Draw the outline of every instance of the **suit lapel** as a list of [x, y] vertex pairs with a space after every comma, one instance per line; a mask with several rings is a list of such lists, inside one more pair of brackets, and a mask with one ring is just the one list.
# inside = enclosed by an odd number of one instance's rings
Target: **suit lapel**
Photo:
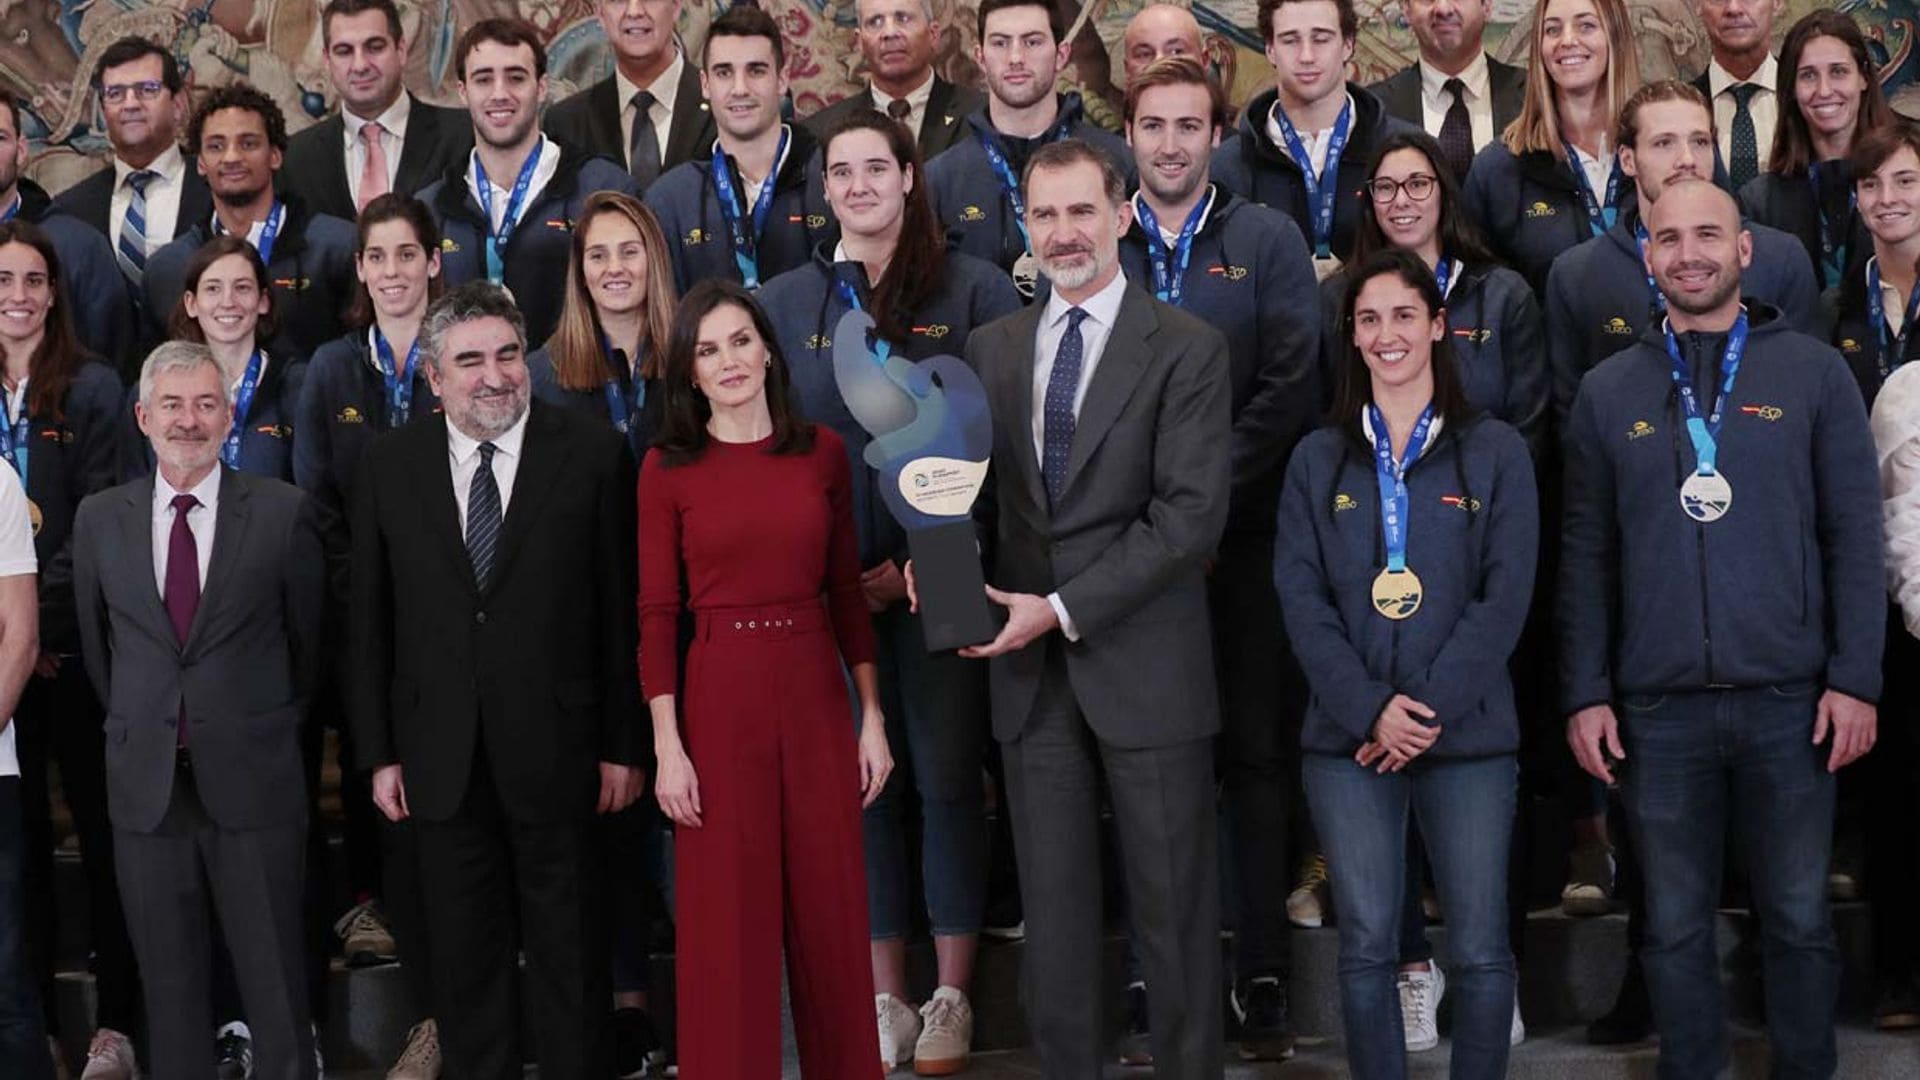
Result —
[[470, 591], [478, 592], [460, 525], [459, 512], [454, 493], [447, 439], [447, 423], [444, 413], [436, 412], [431, 419], [415, 425], [423, 429], [413, 463], [414, 485], [429, 527], [446, 547], [450, 558], [460, 569], [460, 575]]
[[174, 235], [176, 239], [187, 234], [197, 226], [206, 226], [213, 215], [212, 199], [205, 178], [198, 173], [194, 160], [187, 160], [185, 169], [181, 200], [176, 220]]
[[1001, 357], [1028, 357], [1026, 364], [1013, 363], [995, 364], [1001, 374], [991, 385], [1001, 398], [994, 416], [1012, 418], [1008, 435], [1021, 479], [1040, 507], [1046, 506], [1046, 497], [1032, 435], [1033, 405], [1032, 383], [1038, 358], [1035, 354], [1035, 339], [1040, 318], [1045, 306], [1042, 301], [1028, 305], [1006, 319], [1005, 334], [1011, 338], [994, 355]]
[[216, 605], [231, 586], [235, 563], [244, 547], [249, 515], [248, 491], [238, 474], [222, 465], [215, 525], [215, 534], [206, 577], [183, 652], [189, 652], [204, 634]]
[[1084, 396], [1078, 416], [1062, 490], [1069, 490], [1083, 467], [1117, 419], [1152, 357], [1146, 340], [1158, 327], [1149, 307], [1147, 296], [1131, 283], [1125, 289], [1116, 322], [1108, 336]]
[[427, 175], [429, 162], [440, 141], [439, 118], [436, 110], [409, 94], [410, 106], [407, 129], [392, 189], [401, 192], [415, 192], [433, 179]]
[[919, 141], [924, 159], [928, 161], [952, 144], [963, 120], [953, 109], [955, 91], [953, 85], [936, 75], [929, 96], [922, 122]]
[[505, 579], [506, 573], [532, 526], [540, 518], [545, 502], [559, 483], [568, 448], [560, 439], [560, 423], [550, 410], [538, 402], [533, 402], [521, 448], [522, 459], [516, 471], [492, 575], [494, 585]]
[[135, 586], [132, 592], [144, 601], [138, 604], [140, 612], [155, 633], [165, 640], [177, 643], [161, 592], [155, 586], [152, 578], [155, 554], [153, 544], [153, 504], [155, 476], [150, 472], [141, 483], [125, 492], [126, 501], [122, 510], [122, 520], [125, 531], [126, 550], [133, 554], [123, 571], [134, 575]]
[[712, 142], [710, 110], [701, 90], [698, 67], [692, 57], [683, 57], [683, 71], [677, 87], [668, 140], [663, 155], [663, 171], [697, 156], [704, 146]]
[[[355, 206], [348, 174], [349, 165], [345, 147], [345, 126], [341, 113], [337, 112], [320, 122], [322, 145], [327, 161], [336, 163], [322, 180], [324, 187], [324, 197], [318, 200], [323, 205], [349, 207]], [[409, 145], [414, 141], [410, 138], [405, 142]]]

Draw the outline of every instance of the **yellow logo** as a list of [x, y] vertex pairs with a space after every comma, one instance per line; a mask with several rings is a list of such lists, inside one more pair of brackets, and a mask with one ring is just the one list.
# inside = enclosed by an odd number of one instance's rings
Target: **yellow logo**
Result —
[[960, 216], [960, 220], [964, 222], [976, 222], [983, 221], [985, 216], [981, 209], [977, 206], [973, 205], [968, 205], [963, 210]]
[[1843, 353], [1852, 354], [1857, 354], [1860, 350], [1860, 345], [1855, 339], [1847, 338], [1840, 342], [1840, 349]]
[[1544, 201], [1536, 201], [1525, 209], [1525, 217], [1535, 219], [1556, 216], [1557, 212], [1556, 208]]
[[1348, 493], [1336, 493], [1333, 502], [1333, 512], [1338, 512], [1357, 509], [1359, 504]]
[[708, 235], [704, 230], [696, 227], [685, 235], [683, 242], [690, 245], [697, 245], [702, 244], [707, 241]]
[[805, 216], [805, 226], [809, 229], [817, 229], [824, 228], [827, 222], [826, 216], [822, 214], [809, 214]]
[[950, 327], [945, 324], [930, 324], [923, 326], [917, 326], [913, 328], [913, 332], [923, 335], [931, 339], [938, 340], [944, 338], [950, 331]]
[[817, 351], [832, 348], [832, 338], [822, 335], [816, 334], [808, 337], [805, 344], [806, 348]]
[[1478, 512], [1482, 507], [1481, 501], [1477, 498], [1471, 496], [1449, 495], [1444, 495], [1439, 499], [1443, 504], [1469, 512]]
[[1636, 440], [1654, 434], [1655, 429], [1650, 423], [1644, 420], [1636, 420], [1627, 432], [1627, 437], [1631, 440]]
[[1634, 333], [1631, 325], [1623, 318], [1618, 315], [1607, 320], [1601, 327], [1601, 332], [1610, 335], [1625, 335], [1630, 336]]
[[1219, 275], [1228, 281], [1239, 282], [1248, 275], [1247, 267], [1228, 264], [1222, 264], [1208, 268], [1207, 273]]
[[1755, 416], [1764, 421], [1775, 422], [1781, 419], [1784, 414], [1781, 408], [1771, 405], [1749, 405], [1740, 407], [1743, 414]]
[[461, 249], [460, 245], [451, 238], [442, 238], [440, 247], [443, 253], [449, 254], [459, 252]]
[[345, 424], [360, 424], [365, 422], [364, 418], [358, 409], [352, 406], [347, 406], [337, 414], [336, 421]]
[[1492, 338], [1493, 330], [1486, 328], [1463, 328], [1453, 330], [1454, 335], [1473, 345], [1484, 345]]

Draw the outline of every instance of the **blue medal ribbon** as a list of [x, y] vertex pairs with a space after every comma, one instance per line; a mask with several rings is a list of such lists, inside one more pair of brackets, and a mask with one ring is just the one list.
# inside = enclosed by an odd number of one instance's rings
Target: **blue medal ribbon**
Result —
[[1664, 315], [1667, 308], [1667, 301], [1651, 271], [1645, 269], [1648, 264], [1647, 251], [1649, 236], [1643, 222], [1635, 222], [1635, 233], [1637, 248], [1641, 257], [1641, 264], [1652, 300], [1651, 305], [1656, 317]]
[[9, 222], [16, 217], [23, 204], [23, 200], [17, 193], [15, 198], [5, 210], [0, 212], [0, 223]]
[[1906, 303], [1902, 327], [1898, 334], [1890, 337], [1882, 293], [1882, 280], [1876, 258], [1867, 260], [1867, 294], [1869, 321], [1875, 331], [1879, 343], [1878, 370], [1882, 379], [1905, 361], [1906, 347], [1917, 320], [1920, 320], [1920, 279], [1917, 279]]
[[[865, 310], [857, 288], [844, 277], [836, 275], [836, 285], [840, 295], [846, 304], [852, 309], [858, 311]], [[891, 345], [879, 333], [876, 326], [871, 354], [876, 365], [884, 369], [891, 352]]]
[[[279, 232], [284, 224], [286, 214], [285, 205], [276, 199], [273, 203], [268, 215], [263, 224], [259, 241], [255, 246], [263, 264], [271, 265], [272, 252]], [[213, 223], [215, 235], [223, 234], [227, 231], [216, 213]], [[11, 211], [6, 217], [11, 218]]]
[[1376, 462], [1376, 477], [1380, 494], [1380, 507], [1387, 571], [1397, 573], [1406, 571], [1407, 534], [1410, 500], [1405, 478], [1406, 469], [1421, 455], [1434, 419], [1434, 405], [1430, 402], [1417, 421], [1409, 437], [1404, 454], [1398, 463], [1394, 460], [1388, 426], [1377, 405], [1368, 404]]
[[[1848, 255], [1848, 243], [1835, 241], [1833, 227], [1828, 218], [1821, 191], [1821, 163], [1813, 163], [1808, 166], [1808, 176], [1812, 189], [1821, 255], [1822, 288], [1836, 287], [1842, 279]], [[1857, 207], [1857, 194], [1849, 190], [1846, 220], [1850, 222]]]
[[394, 349], [376, 324], [373, 331], [376, 356], [384, 382], [387, 426], [390, 430], [404, 426], [409, 422], [413, 387], [420, 347], [418, 335], [410, 347], [403, 366], [396, 365]]
[[[1001, 185], [1015, 223], [1022, 237], [1023, 251], [1032, 253], [1032, 243], [1024, 218], [1024, 201], [1021, 195], [1020, 184], [997, 134], [987, 129], [976, 129], [976, 136], [988, 160], [989, 165]], [[1042, 144], [1055, 142], [1067, 137], [1074, 119], [1062, 108], [1061, 115], [1039, 140]]]
[[234, 398], [233, 416], [230, 428], [221, 449], [221, 459], [229, 468], [238, 468], [242, 437], [247, 427], [247, 420], [265, 364], [264, 352], [256, 348], [250, 358]]
[[1720, 386], [1711, 413], [1703, 417], [1691, 373], [1669, 324], [1663, 326], [1673, 379], [1684, 412], [1686, 427], [1696, 455], [1696, 473], [1703, 476], [1714, 475], [1717, 469], [1717, 438], [1723, 424], [1726, 406], [1730, 400], [1748, 336], [1749, 324], [1747, 313], [1743, 307], [1728, 335], [1720, 366]]
[[1442, 257], [1436, 265], [1434, 271], [1439, 293], [1443, 300], [1448, 296], [1450, 286], [1458, 265], [1457, 260], [1450, 260]]
[[483, 215], [487, 220], [488, 233], [484, 247], [487, 278], [495, 285], [502, 285], [504, 275], [504, 250], [525, 209], [525, 203], [545, 144], [544, 137], [527, 155], [512, 186], [499, 227], [493, 225], [493, 207], [492, 188], [477, 150], [473, 155], [475, 183]]
[[710, 163], [710, 171], [720, 211], [731, 236], [735, 260], [745, 287], [752, 290], [760, 286], [757, 248], [770, 214], [778, 175], [787, 153], [791, 134], [791, 128], [783, 124], [772, 168], [763, 183], [751, 212], [751, 226], [743, 228], [746, 213], [732, 177], [733, 169], [731, 160], [716, 144]]
[[1570, 142], [1565, 142], [1567, 161], [1576, 181], [1577, 188], [1584, 202], [1592, 235], [1599, 236], [1614, 225], [1618, 216], [1617, 202], [1623, 174], [1617, 153], [1614, 158], [1607, 182], [1604, 204], [1598, 200], [1584, 168], [1580, 163], [1576, 150]]
[[625, 438], [637, 463], [644, 455], [644, 448], [635, 442], [637, 420], [644, 407], [646, 396], [645, 380], [638, 374], [640, 364], [634, 363], [629, 370], [624, 354], [615, 350], [604, 334], [600, 338], [609, 376], [603, 384], [603, 392], [614, 429]]
[[1309, 206], [1315, 258], [1324, 259], [1333, 257], [1330, 246], [1337, 200], [1338, 168], [1349, 134], [1353, 107], [1350, 97], [1343, 105], [1329, 138], [1324, 166], [1317, 177], [1312, 167], [1311, 157], [1304, 141], [1277, 100], [1273, 108], [1272, 116], [1282, 133], [1288, 152], [1300, 169]]
[[4, 415], [0, 417], [0, 455], [17, 473], [24, 489], [28, 478], [30, 422], [26, 402], [22, 402], [18, 418], [14, 420], [11, 397], [0, 388], [0, 410], [4, 410]]
[[1184, 280], [1188, 271], [1193, 243], [1198, 230], [1208, 216], [1215, 197], [1215, 190], [1210, 184], [1207, 194], [1187, 216], [1173, 247], [1169, 249], [1160, 229], [1158, 221], [1147, 200], [1137, 192], [1133, 201], [1136, 214], [1147, 241], [1155, 295], [1161, 301], [1179, 307], [1182, 303]]

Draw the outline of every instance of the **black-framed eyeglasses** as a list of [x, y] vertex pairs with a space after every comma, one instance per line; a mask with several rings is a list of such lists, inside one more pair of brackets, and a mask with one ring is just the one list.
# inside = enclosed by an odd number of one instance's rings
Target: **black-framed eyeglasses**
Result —
[[1381, 204], [1391, 203], [1403, 189], [1409, 199], [1418, 202], [1427, 200], [1437, 188], [1437, 177], [1429, 174], [1418, 173], [1401, 180], [1385, 177], [1376, 178], [1366, 183], [1365, 188], [1374, 202]]
[[137, 83], [104, 85], [101, 89], [101, 96], [106, 103], [117, 104], [123, 102], [130, 93], [142, 101], [153, 101], [161, 97], [166, 89], [162, 81], [156, 80], [144, 80]]

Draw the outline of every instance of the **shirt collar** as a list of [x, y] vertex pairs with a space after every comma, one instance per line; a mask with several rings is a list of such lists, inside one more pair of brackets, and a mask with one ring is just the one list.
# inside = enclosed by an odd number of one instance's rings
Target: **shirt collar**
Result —
[[173, 498], [180, 494], [189, 494], [196, 498], [200, 505], [210, 511], [217, 511], [218, 495], [224, 467], [216, 464], [198, 484], [188, 491], [182, 492], [174, 488], [156, 468], [155, 474], [154, 505], [156, 513], [164, 513], [170, 508]]
[[1486, 53], [1482, 51], [1476, 55], [1467, 68], [1457, 76], [1449, 76], [1421, 60], [1418, 64], [1423, 95], [1429, 100], [1440, 100], [1444, 92], [1444, 84], [1449, 78], [1458, 77], [1464, 85], [1466, 98], [1471, 101], [1477, 101], [1488, 97], [1490, 72]]
[[[1276, 98], [1267, 120], [1266, 131], [1273, 144], [1283, 152], [1290, 154], [1279, 120], [1284, 110], [1280, 101]], [[1310, 153], [1312, 149], [1311, 143], [1325, 132], [1330, 132], [1338, 123], [1337, 113], [1334, 124], [1321, 131], [1307, 131], [1296, 126], [1296, 130], [1309, 145]], [[1351, 118], [1357, 109], [1350, 91], [1345, 94], [1344, 108]]]
[[1048, 302], [1041, 325], [1052, 328], [1066, 318], [1069, 310], [1076, 306], [1087, 312], [1089, 318], [1110, 329], [1115, 325], [1127, 284], [1125, 272], [1116, 272], [1114, 278], [1097, 293], [1076, 305], [1064, 299], [1057, 290], [1050, 290]]
[[[920, 85], [906, 94], [904, 99], [912, 109], [923, 111], [929, 101], [935, 78], [934, 74], [930, 69], [927, 77]], [[891, 102], [895, 99], [870, 83], [870, 90], [875, 109], [884, 113]]]
[[[403, 90], [394, 103], [374, 119], [389, 133], [403, 140], [411, 108], [410, 95]], [[369, 121], [361, 118], [343, 107], [341, 113], [345, 128], [345, 138], [347, 145], [351, 146], [360, 140], [360, 131]]]
[[[456, 465], [463, 465], [478, 452], [479, 442], [464, 433], [449, 419], [446, 425], [447, 429], [449, 450]], [[497, 451], [517, 458], [521, 451], [528, 419], [532, 407], [530, 403], [527, 411], [504, 433], [491, 440]]]
[[[184, 180], [185, 164], [183, 155], [177, 144], [171, 144], [145, 168], [158, 174], [158, 178], [165, 183], [176, 184]], [[113, 162], [116, 189], [125, 185], [126, 178], [137, 170], [115, 155]]]
[[[1427, 436], [1421, 448], [1420, 457], [1424, 457], [1436, 444], [1444, 423], [1444, 418], [1436, 411], [1429, 425]], [[1371, 421], [1371, 407], [1362, 407], [1359, 418], [1362, 431], [1370, 445], [1374, 444], [1376, 438]]]
[[1749, 79], [1743, 80], [1737, 79], [1716, 61], [1711, 62], [1708, 71], [1709, 97], [1714, 99], [1731, 87], [1744, 82], [1751, 83], [1769, 92], [1776, 92], [1778, 65], [1775, 57], [1770, 53]]
[[616, 93], [620, 108], [624, 111], [631, 102], [634, 94], [644, 88], [651, 92], [657, 105], [662, 106], [671, 114], [677, 98], [677, 93], [685, 65], [684, 56], [675, 43], [673, 58], [667, 66], [649, 85], [643, 88], [629, 80], [616, 66], [615, 71]]

